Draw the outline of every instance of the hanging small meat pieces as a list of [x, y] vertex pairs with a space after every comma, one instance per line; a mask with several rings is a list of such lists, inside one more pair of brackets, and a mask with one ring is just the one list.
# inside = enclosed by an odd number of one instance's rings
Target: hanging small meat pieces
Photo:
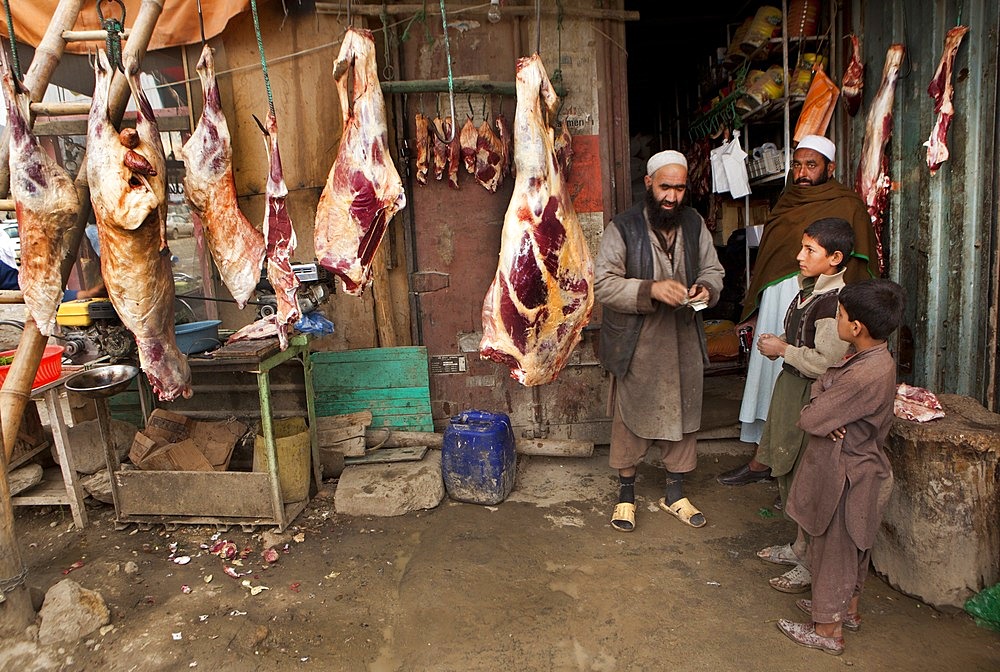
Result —
[[475, 180], [490, 192], [495, 193], [503, 177], [501, 170], [501, 159], [504, 147], [492, 129], [488, 121], [484, 120], [478, 130]]
[[512, 174], [514, 166], [513, 159], [513, 138], [510, 126], [502, 112], [497, 114], [494, 122], [497, 130], [497, 135], [502, 149], [501, 156], [501, 171], [502, 177]]
[[431, 120], [420, 112], [415, 115], [416, 172], [415, 174], [417, 181], [421, 184], [426, 184], [431, 158], [431, 137], [429, 125]]
[[461, 130], [460, 135], [461, 156], [467, 172], [474, 175], [476, 171], [476, 159], [477, 153], [478, 131], [470, 115]]
[[458, 175], [462, 162], [462, 153], [460, 133], [456, 130], [452, 131], [452, 120], [450, 116], [446, 120], [449, 135], [454, 135], [448, 145], [448, 178], [449, 186], [454, 189], [459, 189]]
[[858, 36], [856, 34], [849, 35], [852, 45], [852, 55], [842, 79], [841, 94], [843, 96], [848, 114], [853, 117], [857, 114], [863, 99], [864, 67], [861, 57]]
[[434, 176], [436, 180], [440, 181], [444, 177], [447, 167], [449, 150], [448, 144], [443, 141], [449, 134], [449, 125], [444, 120], [439, 117], [435, 117], [433, 124], [432, 140], [433, 146], [433, 158]]
[[572, 146], [572, 137], [569, 131], [567, 123], [564, 118], [561, 127], [561, 133], [555, 137], [555, 151], [558, 164], [561, 168], [565, 178], [569, 175], [571, 170], [574, 152]]

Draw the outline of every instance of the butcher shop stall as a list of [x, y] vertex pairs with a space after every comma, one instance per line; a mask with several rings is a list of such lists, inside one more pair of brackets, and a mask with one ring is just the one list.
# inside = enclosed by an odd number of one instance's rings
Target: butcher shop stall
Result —
[[[742, 318], [762, 235], [787, 181], [794, 145], [807, 134], [824, 135], [837, 144], [835, 179], [862, 195], [877, 244], [870, 267], [907, 288], [906, 324], [891, 343], [902, 383], [925, 392], [900, 399], [928, 409], [940, 395], [945, 412], [968, 401], [986, 414], [997, 407], [997, 47], [988, 30], [1000, 17], [996, 3], [948, 1], [719, 0], [710, 4], [580, 0], [492, 0], [481, 2], [44, 0], [9, 4], [1, 68], [6, 109], [5, 142], [0, 144], [0, 207], [15, 224], [17, 282], [1, 292], [5, 344], [0, 414], [14, 505], [65, 504], [84, 527], [88, 495], [114, 506], [118, 526], [184, 523], [286, 528], [325, 481], [338, 478], [337, 511], [372, 515], [364, 487], [393, 492], [372, 465], [411, 465], [432, 485], [382, 516], [436, 506], [446, 494], [459, 501], [496, 505], [515, 487], [518, 455], [589, 456], [610, 443], [609, 376], [597, 359], [603, 312], [593, 295], [594, 258], [609, 220], [645, 197], [646, 160], [667, 148], [687, 156], [689, 203], [702, 215], [726, 274], [720, 301], [702, 312], [707, 348], [701, 439], [738, 440], [740, 405], [754, 333]], [[927, 457], [896, 466], [913, 477], [896, 500], [897, 530], [920, 537], [905, 511], [928, 496], [922, 485], [940, 468], [932, 422], [929, 436], [893, 432], [892, 451]], [[992, 493], [938, 528], [994, 517], [1000, 508], [994, 470], [1000, 446], [987, 439], [968, 459], [989, 464], [960, 487]], [[996, 582], [999, 539], [993, 527], [970, 562]]]

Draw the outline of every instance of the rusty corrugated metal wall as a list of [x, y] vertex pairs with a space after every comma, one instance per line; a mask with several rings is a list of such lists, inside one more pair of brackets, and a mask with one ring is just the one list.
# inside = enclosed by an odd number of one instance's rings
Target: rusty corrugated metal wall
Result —
[[[996, 410], [997, 404], [997, 307], [998, 83], [998, 33], [1000, 29], [1000, 5], [993, 0], [894, 0], [887, 2], [853, 1], [847, 27], [861, 35], [865, 66], [864, 108], [850, 124], [852, 164], [849, 177], [853, 179], [865, 126], [865, 115], [880, 82], [886, 51], [892, 43], [903, 43], [908, 51], [896, 89], [892, 140], [889, 151], [892, 191], [885, 234], [888, 244], [889, 276], [907, 288], [908, 301], [906, 322], [913, 335], [912, 368], [902, 378], [938, 392], [968, 395]], [[954, 119], [947, 139], [951, 157], [933, 177], [929, 174], [924, 147], [935, 121], [934, 101], [926, 90], [940, 60], [947, 31], [958, 23], [971, 27], [956, 56], [954, 72]], [[904, 362], [908, 359], [908, 346], [902, 342], [898, 348]]]

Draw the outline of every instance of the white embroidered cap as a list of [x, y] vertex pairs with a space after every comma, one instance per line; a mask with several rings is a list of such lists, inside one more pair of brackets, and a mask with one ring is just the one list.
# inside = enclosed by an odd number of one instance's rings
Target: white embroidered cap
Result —
[[685, 156], [680, 152], [673, 150], [665, 150], [651, 156], [647, 163], [647, 175], [652, 176], [659, 169], [667, 165], [682, 165], [686, 170], [688, 166]]
[[829, 161], [834, 162], [836, 155], [836, 147], [834, 143], [825, 137], [817, 135], [805, 135], [798, 144], [796, 149], [804, 148], [813, 150], [825, 156]]

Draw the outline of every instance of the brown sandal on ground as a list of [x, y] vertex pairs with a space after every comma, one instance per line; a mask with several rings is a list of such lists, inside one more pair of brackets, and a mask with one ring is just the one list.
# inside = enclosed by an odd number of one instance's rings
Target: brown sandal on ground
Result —
[[658, 501], [659, 508], [669, 513], [677, 518], [682, 522], [692, 527], [699, 528], [704, 526], [706, 522], [704, 515], [685, 498], [680, 499], [670, 505], [666, 504], [665, 498], [660, 498]]
[[[842, 627], [849, 630], [854, 631], [860, 630], [861, 624], [861, 618], [860, 614], [847, 614], [842, 622]], [[807, 614], [812, 615], [812, 601], [808, 599], [798, 599], [795, 603], [800, 610]]]
[[636, 508], [634, 503], [623, 502], [619, 502], [615, 507], [611, 521], [612, 528], [622, 532], [630, 532], [634, 530], [635, 526], [635, 514]]
[[805, 592], [811, 588], [811, 573], [807, 568], [799, 564], [780, 576], [769, 579], [769, 585], [780, 592], [792, 594]]

